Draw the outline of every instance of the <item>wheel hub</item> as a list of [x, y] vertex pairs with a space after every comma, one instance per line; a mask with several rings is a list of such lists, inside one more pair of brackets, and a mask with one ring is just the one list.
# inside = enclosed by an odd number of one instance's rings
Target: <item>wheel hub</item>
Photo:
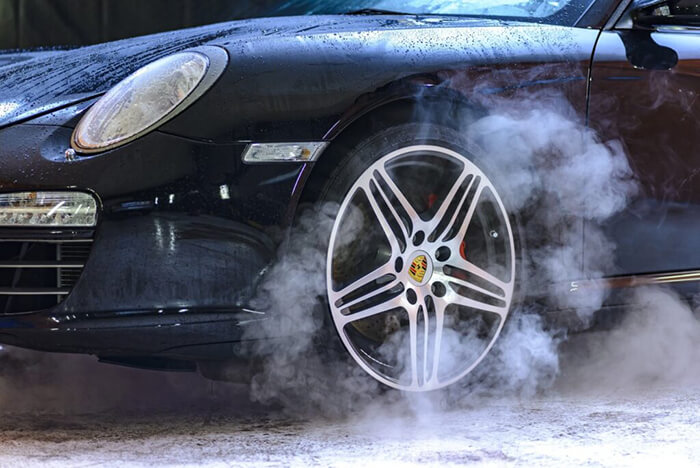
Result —
[[406, 271], [410, 282], [411, 283], [416, 286], [422, 286], [426, 284], [431, 280], [433, 273], [433, 261], [427, 252], [419, 250], [408, 256], [412, 259]]

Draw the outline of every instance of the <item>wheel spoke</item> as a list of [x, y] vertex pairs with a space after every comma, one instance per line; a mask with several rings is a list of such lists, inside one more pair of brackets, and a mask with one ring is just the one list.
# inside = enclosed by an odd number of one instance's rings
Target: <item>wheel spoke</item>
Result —
[[[381, 196], [385, 204], [388, 208], [393, 216], [396, 223], [400, 228], [407, 245], [410, 240], [411, 233], [406, 225], [396, 210], [380, 181], [373, 177], [372, 179], [376, 187], [377, 191]], [[396, 196], [394, 192], [392, 195]]]
[[417, 320], [418, 308], [417, 308], [409, 312], [409, 331], [411, 372], [411, 386], [417, 386], [418, 366], [417, 333]]
[[342, 304], [341, 308], [343, 309], [355, 307], [362, 303], [367, 301], [371, 301], [375, 299], [379, 299], [381, 295], [391, 292], [397, 285], [402, 285], [401, 281], [395, 278], [387, 283], [382, 285], [378, 288], [368, 292], [346, 303]]
[[387, 240], [391, 247], [393, 256], [402, 252], [401, 246], [396, 238], [396, 235], [392, 229], [389, 221], [385, 216], [371, 190], [369, 186], [360, 188], [365, 194], [370, 204], [371, 208], [383, 231]]
[[467, 280], [458, 278], [454, 276], [445, 276], [445, 280], [450, 283], [459, 287], [470, 289], [482, 294], [502, 301], [506, 301], [505, 292], [501, 294], [496, 293], [492, 291], [479, 286]]
[[377, 315], [402, 307], [402, 302], [399, 296], [387, 300], [357, 312], [347, 315], [342, 315], [336, 318], [340, 323], [342, 327], [350, 323], [368, 318]]
[[383, 277], [394, 273], [394, 269], [390, 261], [382, 266], [354, 281], [350, 284], [338, 291], [331, 291], [329, 295], [331, 300], [335, 304], [339, 300], [367, 286]]
[[490, 304], [486, 302], [464, 296], [458, 293], [453, 288], [445, 297], [448, 302], [455, 305], [463, 306], [480, 311], [492, 313], [498, 315], [503, 319], [507, 316], [508, 310], [507, 304], [504, 300], [504, 306]]
[[[444, 280], [450, 284], [451, 288], [451, 292], [448, 296], [451, 303], [468, 307], [479, 310], [497, 314], [503, 318], [507, 315], [509, 298], [512, 293], [512, 280], [509, 282], [504, 282], [490, 273], [468, 261], [461, 258], [456, 263], [459, 268], [465, 271], [477, 279], [487, 287], [477, 285], [474, 281], [456, 277], [453, 275], [445, 275]], [[458, 287], [463, 287], [477, 292], [483, 295], [502, 301], [505, 306], [496, 305], [476, 299], [467, 297], [457, 292]], [[503, 292], [503, 295], [493, 292], [494, 288]]]
[[432, 368], [430, 376], [430, 384], [435, 385], [439, 383], [438, 373], [441, 349], [441, 344], [444, 324], [445, 302], [441, 299], [437, 299], [434, 301], [436, 325], [435, 330], [434, 339]]
[[423, 385], [427, 384], [429, 378], [428, 369], [429, 354], [430, 332], [430, 317], [428, 305], [426, 300], [424, 300], [422, 310], [424, 324], [423, 355], [423, 360], [422, 379]]
[[[507, 282], [501, 280], [490, 273], [471, 262], [459, 256], [455, 256], [458, 260], [453, 262], [451, 259], [449, 263], [454, 263], [456, 268], [461, 269], [481, 280], [481, 281], [491, 285], [507, 293], [512, 285], [512, 280]], [[450, 276], [450, 281], [452, 280], [452, 276]]]
[[415, 210], [403, 193], [395, 183], [383, 166], [381, 166], [376, 169], [388, 187], [392, 195], [399, 203], [411, 220], [418, 221], [420, 218]]
[[[465, 237], [468, 228], [470, 224], [482, 193], [485, 187], [485, 184], [478, 181], [472, 181], [469, 188], [465, 193], [465, 197], [472, 190], [472, 186], [477, 183], [479, 184], [475, 188], [475, 192], [470, 202], [465, 216], [460, 225], [456, 235], [453, 238], [453, 242], [457, 244], [457, 251], [459, 251], [459, 245]], [[448, 233], [454, 229], [456, 223], [460, 222], [458, 216], [463, 207], [464, 199], [460, 205], [460, 209], [456, 212], [450, 223], [451, 228]]]
[[453, 201], [457, 193], [470, 173], [465, 169], [457, 180], [453, 185], [430, 223], [434, 228], [433, 232], [429, 236], [433, 239], [438, 239], [448, 228], [454, 224], [456, 218], [459, 214], [466, 199], [474, 183], [475, 177], [470, 181], [466, 189], [462, 195], [456, 208], [449, 221], [445, 220], [446, 213]]

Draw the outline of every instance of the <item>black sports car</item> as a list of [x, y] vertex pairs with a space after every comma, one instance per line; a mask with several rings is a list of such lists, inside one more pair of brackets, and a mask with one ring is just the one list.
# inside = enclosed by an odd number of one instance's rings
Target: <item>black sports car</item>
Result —
[[[467, 375], [487, 355], [515, 304], [540, 302], [550, 289], [535, 287], [537, 267], [547, 260], [527, 253], [542, 252], [543, 212], [513, 200], [517, 144], [494, 160], [483, 146], [509, 139], [496, 133], [480, 143], [470, 133], [470, 123], [482, 130], [489, 115], [508, 115], [508, 109], [548, 107], [553, 96], [568, 103], [562, 120], [589, 127], [576, 133], [596, 144], [613, 140], [628, 157], [619, 169], [629, 203], [606, 210], [610, 217], [589, 216], [585, 198], [562, 215], [567, 235], [558, 243], [576, 259], [575, 266], [546, 281], [564, 285], [563, 294], [581, 298], [643, 284], [672, 283], [685, 293], [697, 293], [700, 265], [696, 232], [700, 229], [700, 5], [694, 0], [559, 0], [307, 2], [290, 0], [275, 8], [270, 17], [224, 23], [63, 51], [31, 51], [0, 54], [0, 342], [40, 350], [93, 354], [108, 362], [162, 369], [210, 369], [229, 359], [251, 359], [242, 343], [275, 339], [266, 323], [283, 323], [289, 302], [260, 300], [260, 291], [308, 286], [310, 272], [322, 270], [326, 330], [371, 377], [402, 391], [443, 388]], [[331, 223], [312, 218], [313, 236], [287, 238], [302, 206], [322, 206]], [[311, 269], [312, 253], [296, 255], [281, 275], [274, 260], [305, 243], [321, 245], [325, 265]], [[539, 182], [566, 187], [569, 175], [586, 166], [589, 153], [582, 153]], [[545, 309], [557, 320], [577, 315], [576, 301], [560, 298]], [[601, 261], [602, 237], [617, 247], [615, 261]], [[610, 294], [606, 306], [620, 306], [626, 295]], [[546, 209], [555, 219], [562, 195]], [[593, 178], [571, 193], [597, 187]]]

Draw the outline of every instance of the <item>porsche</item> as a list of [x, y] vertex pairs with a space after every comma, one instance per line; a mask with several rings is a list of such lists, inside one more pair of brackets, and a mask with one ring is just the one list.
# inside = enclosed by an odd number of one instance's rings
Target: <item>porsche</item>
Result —
[[[479, 95], [507, 96], [525, 89], [551, 90], [566, 98], [580, 119], [602, 136], [621, 141], [640, 187], [638, 198], [605, 227], [618, 247], [616, 261], [587, 287], [628, 288], [643, 284], [669, 283], [691, 295], [697, 292], [700, 264], [696, 233], [700, 228], [700, 4], [694, 0], [506, 0], [488, 1], [371, 0], [316, 2], [289, 0], [253, 18], [66, 50], [0, 52], [0, 343], [44, 351], [93, 354], [106, 362], [156, 369], [206, 370], [232, 359], [250, 359], [239, 345], [252, 336], [264, 343], [262, 322], [278, 320], [285, 310], [260, 310], [251, 304], [304, 204], [335, 203], [338, 211], [327, 238], [324, 302], [329, 335], [372, 379], [399, 390], [428, 392], [462, 380], [486, 357], [517, 301], [523, 301], [521, 259], [526, 246], [517, 215], [509, 207], [506, 184], [451, 123], [457, 115], [481, 112]], [[439, 357], [457, 350], [441, 348], [446, 327], [468, 338], [476, 326], [486, 339], [479, 351], [443, 365]], [[583, 261], [570, 281], [572, 294], [579, 292], [595, 247], [588, 244], [584, 220], [577, 249]], [[407, 335], [408, 362], [399, 365], [381, 352], [400, 330]], [[415, 110], [427, 105], [446, 114], [427, 119]]]

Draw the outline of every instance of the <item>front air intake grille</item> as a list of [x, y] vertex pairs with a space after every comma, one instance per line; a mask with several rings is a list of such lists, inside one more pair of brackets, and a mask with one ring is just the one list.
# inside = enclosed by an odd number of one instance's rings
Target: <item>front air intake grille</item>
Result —
[[19, 313], [47, 309], [60, 303], [69, 293], [80, 277], [92, 246], [92, 229], [68, 234], [56, 233], [49, 234], [37, 231], [18, 235], [14, 232], [12, 236], [0, 234], [0, 315]]

